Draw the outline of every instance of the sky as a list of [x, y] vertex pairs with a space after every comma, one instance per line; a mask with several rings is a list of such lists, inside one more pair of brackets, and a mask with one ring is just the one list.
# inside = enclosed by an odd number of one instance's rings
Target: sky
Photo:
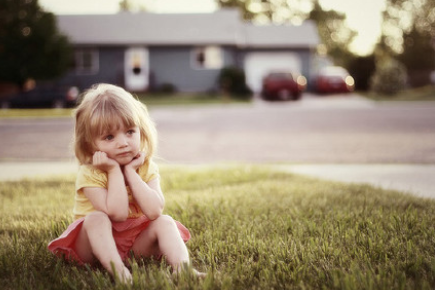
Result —
[[[362, 55], [369, 54], [372, 50], [379, 37], [381, 30], [381, 16], [382, 12], [385, 8], [385, 4], [384, 0], [321, 0], [322, 6], [326, 9], [333, 9], [346, 14], [349, 27], [357, 31], [358, 35], [350, 47], [353, 52]], [[115, 13], [119, 11], [119, 0], [39, 0], [40, 5], [45, 9], [56, 14], [98, 14]], [[182, 13], [193, 12], [198, 13], [211, 12], [217, 9], [217, 6], [213, 0], [143, 0], [148, 10], [157, 13]]]

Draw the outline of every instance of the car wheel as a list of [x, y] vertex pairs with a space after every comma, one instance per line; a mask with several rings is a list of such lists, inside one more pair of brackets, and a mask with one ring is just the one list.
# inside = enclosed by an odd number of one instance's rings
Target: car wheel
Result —
[[279, 99], [284, 101], [289, 100], [291, 96], [291, 92], [287, 89], [282, 89], [278, 91], [278, 97]]

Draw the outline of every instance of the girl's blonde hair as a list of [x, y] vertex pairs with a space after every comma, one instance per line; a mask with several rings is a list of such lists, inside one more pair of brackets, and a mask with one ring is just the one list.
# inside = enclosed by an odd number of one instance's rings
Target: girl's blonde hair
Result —
[[75, 120], [74, 149], [76, 157], [81, 164], [91, 164], [93, 155], [96, 150], [95, 138], [104, 134], [107, 130], [120, 123], [129, 128], [136, 126], [139, 128], [141, 137], [141, 150], [146, 153], [147, 158], [151, 158], [155, 154], [157, 143], [157, 133], [154, 124], [150, 118], [147, 109], [145, 105], [136, 99], [128, 92], [122, 88], [111, 84], [98, 84], [85, 91], [82, 97], [82, 101], [74, 113]]

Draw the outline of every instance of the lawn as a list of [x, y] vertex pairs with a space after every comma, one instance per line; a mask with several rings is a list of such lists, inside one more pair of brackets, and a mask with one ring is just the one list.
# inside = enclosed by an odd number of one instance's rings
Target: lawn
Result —
[[390, 96], [386, 95], [379, 95], [373, 92], [359, 92], [364, 96], [370, 99], [378, 101], [431, 101], [435, 101], [435, 86], [431, 85], [427, 85], [429, 86], [425, 86], [417, 88], [406, 89], [397, 93], [398, 94]]
[[[170, 94], [153, 94], [149, 93], [147, 94], [139, 94], [135, 95], [138, 99], [147, 105], [147, 107], [151, 109], [156, 107], [165, 106], [204, 106], [209, 105], [232, 104], [247, 104], [251, 101], [248, 99], [243, 100], [232, 97], [228, 97], [218, 94], [182, 94], [178, 93]], [[48, 118], [71, 117], [74, 109], [68, 108], [62, 109], [40, 108], [13, 108], [11, 109], [0, 109], [0, 119], [5, 118]]]
[[[392, 191], [383, 190], [366, 185], [349, 185], [318, 180], [276, 171], [258, 166], [213, 167], [198, 169], [164, 166], [161, 170], [163, 187], [167, 202], [165, 211], [190, 229], [192, 237], [188, 244], [194, 266], [209, 274], [204, 280], [198, 281], [185, 275], [178, 278], [171, 277], [166, 263], [147, 260], [133, 262], [134, 289], [431, 289], [435, 288], [435, 202]], [[42, 180], [27, 180], [16, 182], [4, 182], [0, 184], [0, 284], [3, 289], [122, 289], [127, 287], [117, 286], [101, 268], [80, 267], [57, 259], [46, 250], [47, 243], [62, 232], [71, 220], [70, 213], [73, 197], [74, 175]]]

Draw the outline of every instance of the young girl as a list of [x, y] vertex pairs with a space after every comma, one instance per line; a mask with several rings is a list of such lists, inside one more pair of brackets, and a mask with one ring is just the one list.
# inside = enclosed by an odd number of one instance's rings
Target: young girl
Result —
[[[175, 271], [179, 272], [183, 266], [189, 264], [189, 257], [185, 242], [190, 239], [190, 233], [183, 225], [166, 215], [162, 215], [165, 202], [160, 185], [160, 178], [157, 166], [152, 160], [156, 145], [156, 131], [145, 106], [122, 88], [107, 84], [99, 84], [86, 91], [83, 99], [75, 112], [75, 137], [74, 144], [75, 154], [80, 164], [76, 182], [75, 204], [73, 211], [75, 220], [60, 237], [52, 241], [48, 247], [55, 254], [80, 263], [93, 263], [97, 259], [106, 270], [124, 282], [131, 282], [131, 274], [124, 264], [131, 250], [136, 257], [160, 257], [164, 255]], [[203, 274], [193, 270], [198, 276]]]

